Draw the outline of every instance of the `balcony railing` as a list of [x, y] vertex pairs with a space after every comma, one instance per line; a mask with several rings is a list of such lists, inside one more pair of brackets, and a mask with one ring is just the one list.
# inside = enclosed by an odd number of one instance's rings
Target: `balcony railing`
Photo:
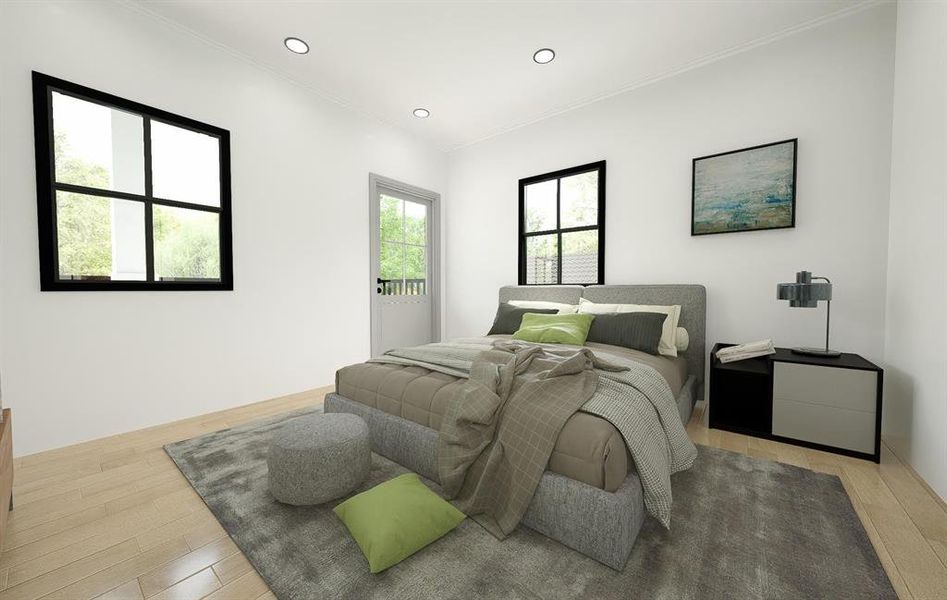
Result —
[[379, 279], [378, 282], [381, 295], [426, 295], [426, 279], [405, 279], [391, 280]]

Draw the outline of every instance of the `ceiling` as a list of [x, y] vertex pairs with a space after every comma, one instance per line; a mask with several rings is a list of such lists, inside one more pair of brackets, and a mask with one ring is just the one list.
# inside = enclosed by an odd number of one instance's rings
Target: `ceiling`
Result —
[[[604, 2], [362, 2], [135, 0], [138, 5], [288, 77], [334, 101], [411, 132], [444, 149], [457, 148], [738, 51], [863, 6], [863, 0], [703, 0]], [[306, 40], [312, 49], [306, 55], [293, 55], [282, 46], [287, 35]], [[548, 65], [533, 63], [533, 51], [547, 46], [556, 50], [557, 58]], [[428, 119], [412, 117], [412, 109], [421, 106], [432, 111]]]

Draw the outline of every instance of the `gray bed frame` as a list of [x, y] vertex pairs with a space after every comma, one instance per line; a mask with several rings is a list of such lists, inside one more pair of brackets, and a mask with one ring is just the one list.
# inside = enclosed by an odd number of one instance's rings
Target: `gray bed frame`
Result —
[[[636, 472], [632, 471], [617, 491], [611, 493], [548, 471], [543, 476], [522, 522], [526, 526], [617, 570], [623, 569], [646, 516], [641, 484]], [[626, 303], [660, 305], [678, 304], [682, 306], [679, 326], [688, 330], [690, 341], [688, 349], [683, 355], [688, 363], [688, 377], [676, 401], [683, 423], [688, 422], [696, 399], [702, 398], [705, 362], [706, 292], [702, 285], [669, 285], [533, 286], [506, 286], [499, 289], [499, 301], [540, 300], [577, 304], [581, 298], [600, 303]], [[436, 465], [438, 431], [332, 393], [325, 400], [325, 412], [345, 412], [359, 415], [369, 424], [372, 450], [434, 481], [438, 481]]]

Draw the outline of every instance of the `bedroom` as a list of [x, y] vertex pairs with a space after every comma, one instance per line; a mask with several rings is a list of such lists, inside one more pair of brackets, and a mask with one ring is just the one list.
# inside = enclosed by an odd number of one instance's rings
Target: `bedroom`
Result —
[[[8, 416], [0, 433], [0, 495], [12, 490], [13, 509], [3, 517], [0, 597], [440, 597], [474, 591], [485, 597], [947, 597], [947, 352], [945, 350], [945, 3], [826, 1], [826, 2], [412, 3], [0, 2], [0, 397]], [[685, 430], [698, 453], [695, 466], [630, 486], [622, 507], [609, 505], [645, 459], [632, 453], [622, 427], [587, 406], [568, 408], [526, 514], [510, 535], [493, 536], [474, 515], [431, 544], [375, 575], [352, 530], [330, 509], [405, 469], [437, 476], [444, 412], [471, 373], [419, 368], [434, 387], [365, 412], [373, 454], [369, 474], [355, 486], [339, 468], [359, 461], [338, 461], [290, 481], [313, 492], [347, 488], [310, 509], [277, 502], [268, 486], [269, 448], [288, 412], [322, 407], [338, 371], [403, 346], [484, 336], [497, 319], [501, 301], [552, 301], [575, 308], [567, 327], [586, 327], [587, 350], [660, 376], [668, 439]], [[56, 126], [57, 97], [149, 122], [150, 152], [132, 153], [134, 173], [148, 173], [135, 190], [62, 179]], [[117, 275], [111, 226], [97, 229], [107, 238], [105, 274], [63, 272], [54, 218], [56, 192], [113, 199], [167, 229], [136, 226], [138, 278]], [[702, 176], [732, 156], [724, 183], [736, 181], [762, 149], [791, 149], [767, 194], [792, 209], [763, 228], [746, 226], [744, 214], [729, 210], [728, 233], [697, 235]], [[211, 276], [161, 278], [170, 214], [214, 215]], [[841, 402], [863, 402], [817, 417], [784, 413], [778, 374], [808, 369], [798, 385]], [[212, 450], [234, 440], [256, 454], [230, 457], [222, 491], [201, 488], [200, 443]], [[160, 153], [162, 126], [218, 140], [213, 160], [227, 168], [202, 169], [196, 151]], [[212, 173], [214, 201], [161, 192], [161, 163], [191, 173], [192, 180]], [[680, 306], [689, 343], [641, 310], [603, 316], [602, 304]], [[267, 526], [256, 529], [220, 517], [247, 481]], [[772, 339], [779, 353], [723, 364], [714, 346]], [[630, 318], [652, 351], [600, 349]], [[556, 491], [598, 504], [605, 521], [576, 520]], [[817, 303], [777, 298], [777, 284], [793, 284], [796, 272], [832, 280], [799, 281]], [[364, 441], [359, 420], [302, 436], [327, 442], [347, 434]], [[666, 530], [645, 498], [674, 492]], [[570, 183], [584, 177], [582, 216], [568, 213]], [[682, 546], [708, 560], [708, 573], [685, 570]], [[795, 354], [791, 348], [817, 345], [847, 353], [840, 358]], [[313, 534], [302, 548], [284, 519], [288, 513]], [[400, 220], [400, 237], [381, 239], [382, 228]], [[599, 384], [626, 376], [596, 368]], [[570, 255], [594, 257], [570, 272]], [[466, 348], [483, 368], [485, 348]]]

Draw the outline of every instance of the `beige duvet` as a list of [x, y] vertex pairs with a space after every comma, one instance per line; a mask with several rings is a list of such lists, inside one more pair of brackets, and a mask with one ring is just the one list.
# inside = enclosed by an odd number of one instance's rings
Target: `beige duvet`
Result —
[[[360, 363], [340, 369], [337, 373], [336, 388], [338, 393], [347, 398], [439, 431], [448, 400], [461, 380], [456, 377], [415, 366], [375, 363]], [[627, 476], [631, 461], [620, 433], [611, 423], [599, 417], [578, 411], [569, 418], [559, 435], [548, 465], [549, 470], [607, 491], [615, 491]], [[589, 342], [588, 347], [603, 355], [612, 354], [647, 364], [657, 370], [667, 381], [673, 394], [677, 396], [686, 378], [686, 361], [680, 357], [675, 358], [650, 355], [639, 351]], [[510, 336], [493, 336], [499, 338]]]

